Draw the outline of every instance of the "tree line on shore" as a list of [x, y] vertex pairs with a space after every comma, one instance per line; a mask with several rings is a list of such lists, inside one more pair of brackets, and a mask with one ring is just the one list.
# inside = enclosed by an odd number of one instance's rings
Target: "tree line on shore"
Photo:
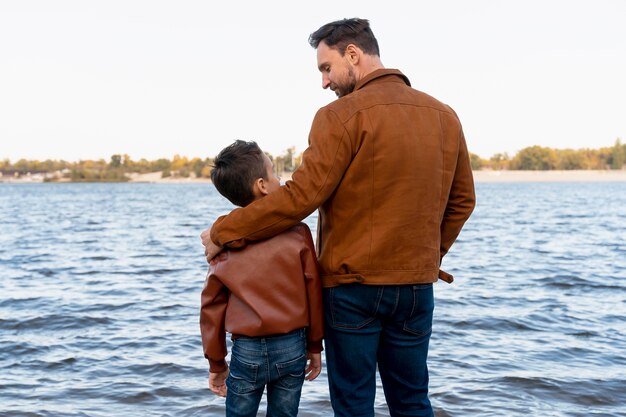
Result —
[[535, 146], [527, 147], [519, 151], [512, 157], [505, 153], [497, 153], [487, 160], [475, 154], [470, 153], [472, 169], [477, 170], [483, 169], [504, 170], [594, 170], [623, 169], [626, 162], [626, 144], [622, 144], [618, 137], [613, 146], [596, 149], [556, 149], [547, 147]]
[[[0, 174], [4, 177], [20, 177], [28, 175], [42, 175], [45, 181], [69, 180], [75, 182], [88, 182], [97, 181], [118, 182], [128, 181], [130, 174], [140, 174], [160, 172], [162, 177], [189, 178], [210, 178], [210, 172], [214, 158], [189, 158], [175, 154], [171, 160], [164, 158], [149, 161], [145, 159], [135, 161], [125, 154], [113, 154], [108, 162], [104, 159], [73, 162], [61, 160], [48, 160], [42, 161], [21, 159], [12, 164], [9, 159], [0, 160]], [[623, 169], [626, 162], [626, 146], [618, 138], [613, 146], [596, 149], [555, 149], [547, 147], [535, 146], [524, 148], [511, 157], [504, 153], [497, 153], [487, 160], [470, 152], [472, 169], [515, 170], [590, 170]], [[268, 155], [273, 162], [277, 172], [291, 172], [299, 166], [302, 154], [297, 154], [292, 146], [279, 156]]]
[[[160, 172], [162, 178], [172, 177], [177, 178], [209, 178], [214, 158], [207, 157], [203, 158], [196, 157], [192, 158], [176, 155], [170, 160], [165, 158], [154, 160], [141, 159], [136, 161], [126, 154], [113, 154], [108, 162], [104, 159], [92, 160], [81, 160], [77, 162], [70, 162], [63, 160], [46, 160], [42, 161], [21, 159], [13, 163], [8, 159], [0, 160], [0, 177], [18, 178], [36, 175], [42, 177], [44, 181], [50, 182], [62, 180], [76, 182], [124, 182], [130, 180], [130, 174], [142, 174]], [[301, 156], [295, 154], [295, 147], [290, 147], [284, 154], [277, 156], [268, 155], [273, 162], [277, 172], [291, 172], [299, 165]]]

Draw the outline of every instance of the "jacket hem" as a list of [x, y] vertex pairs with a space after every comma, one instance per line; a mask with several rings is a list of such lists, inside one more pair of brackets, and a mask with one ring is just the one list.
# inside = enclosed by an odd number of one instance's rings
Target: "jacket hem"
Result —
[[424, 271], [406, 270], [399, 271], [397, 270], [390, 271], [368, 272], [349, 274], [336, 274], [322, 275], [322, 284], [324, 288], [335, 287], [341, 285], [357, 283], [365, 285], [396, 285], [419, 284], [432, 283], [436, 282], [440, 277], [447, 282], [452, 282], [452, 276], [438, 269]]

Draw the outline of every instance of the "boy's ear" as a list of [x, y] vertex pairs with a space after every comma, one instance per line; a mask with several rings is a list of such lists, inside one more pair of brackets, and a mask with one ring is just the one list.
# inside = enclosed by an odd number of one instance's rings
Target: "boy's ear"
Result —
[[261, 177], [256, 179], [253, 185], [253, 192], [256, 198], [261, 197], [266, 195], [269, 193], [267, 187], [267, 182]]

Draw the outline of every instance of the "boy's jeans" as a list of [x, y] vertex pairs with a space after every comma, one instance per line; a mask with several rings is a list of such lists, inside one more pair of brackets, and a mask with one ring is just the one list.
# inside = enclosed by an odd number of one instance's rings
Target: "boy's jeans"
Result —
[[405, 285], [375, 285], [347, 284], [324, 289], [325, 331], [325, 347], [331, 402], [336, 417], [373, 417], [376, 388], [376, 371], [377, 365], [391, 416], [432, 417], [433, 413], [428, 397], [428, 372], [426, 363], [434, 309], [433, 284]]
[[284, 335], [269, 337], [239, 337], [233, 340], [230, 365], [230, 373], [226, 381], [228, 390], [226, 401], [226, 417], [256, 417], [265, 386], [267, 385], [267, 417], [288, 417], [297, 416], [306, 363], [306, 338], [304, 329], [300, 329]]

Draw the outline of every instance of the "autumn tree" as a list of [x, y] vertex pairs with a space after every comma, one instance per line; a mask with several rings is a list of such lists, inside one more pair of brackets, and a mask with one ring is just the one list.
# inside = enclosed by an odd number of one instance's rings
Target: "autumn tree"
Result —
[[621, 140], [618, 138], [615, 143], [615, 144], [612, 148], [608, 159], [608, 163], [612, 169], [622, 169], [626, 161], [626, 145], [622, 145]]
[[550, 170], [555, 168], [557, 164], [557, 158], [554, 150], [550, 148], [538, 146], [531, 146], [533, 147], [528, 147], [521, 150], [515, 155], [511, 161], [511, 168], [521, 170]]
[[556, 150], [557, 163], [556, 168], [562, 170], [571, 170], [584, 169], [585, 160], [583, 152], [570, 149], [563, 150]]
[[494, 155], [489, 160], [491, 168], [495, 170], [501, 170], [506, 169], [509, 167], [510, 159], [508, 154], [506, 153], [498, 153]]
[[478, 170], [482, 168], [484, 164], [484, 162], [480, 156], [476, 154], [472, 153], [470, 153], [470, 159], [471, 169], [474, 170]]

